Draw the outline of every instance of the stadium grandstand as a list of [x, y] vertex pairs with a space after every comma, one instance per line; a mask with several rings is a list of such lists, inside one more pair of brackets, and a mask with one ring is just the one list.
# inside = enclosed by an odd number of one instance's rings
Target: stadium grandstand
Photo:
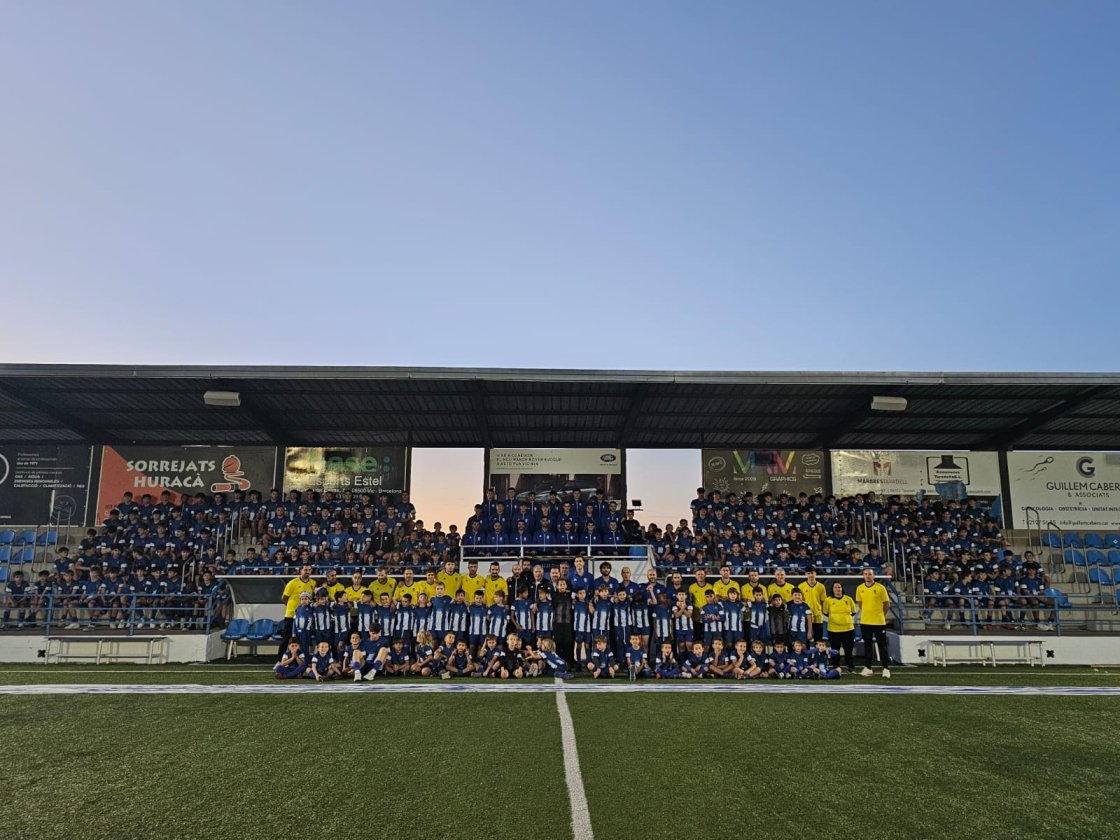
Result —
[[[401, 593], [425, 594], [420, 625], [426, 628], [437, 575], [495, 574], [502, 577], [507, 610], [536, 572], [554, 591], [559, 580], [578, 583], [607, 563], [613, 621], [603, 626], [608, 636], [640, 626], [647, 651], [658, 636], [648, 628], [659, 598], [707, 581], [734, 581], [747, 623], [755, 587], [768, 597], [778, 575], [792, 586], [837, 584], [853, 595], [868, 568], [889, 592], [891, 656], [899, 662], [1010, 659], [1077, 661], [1083, 649], [1071, 644], [1056, 655], [1051, 636], [1104, 637], [1120, 628], [1120, 485], [1110, 479], [1120, 447], [1120, 377], [1113, 374], [886, 374], [356, 368], [223, 368], [6, 365], [0, 368], [0, 447], [7, 485], [0, 483], [0, 571], [5, 587], [3, 629], [41, 637], [49, 658], [141, 650], [143, 657], [204, 659], [264, 643], [284, 647], [296, 602], [281, 603], [285, 584], [307, 564], [333, 600], [348, 580], [356, 583], [331, 640], [344, 643], [358, 620], [359, 593], [381, 576], [393, 581], [385, 622], [396, 622]], [[414, 446], [484, 447], [490, 460], [478, 504], [457, 523], [426, 525], [408, 495], [409, 453]], [[679, 521], [641, 524], [626, 498], [625, 451], [631, 447], [700, 449], [706, 487], [682, 489]], [[539, 451], [598, 454], [599, 464], [536, 468], [524, 460]], [[697, 596], [691, 636], [702, 634], [703, 596]], [[828, 627], [817, 594], [811, 595], [813, 624]], [[625, 566], [626, 610], [613, 602]], [[574, 584], [560, 613], [568, 621]], [[496, 453], [515, 460], [494, 470]]]
[[[91, 806], [61, 835], [51, 807], [18, 808], [8, 815], [12, 836], [202, 836], [219, 826], [239, 837], [336, 835], [359, 825], [345, 798], [353, 789], [387, 836], [460, 836], [475, 829], [494, 837], [658, 837], [757, 825], [757, 794], [767, 786], [866, 835], [951, 837], [962, 824], [991, 824], [990, 836], [1115, 836], [1115, 813], [1097, 792], [1116, 761], [1107, 723], [1114, 703], [1120, 604], [1120, 375], [719, 373], [359, 368], [182, 368], [0, 365], [0, 699], [25, 768], [9, 774], [12, 802], [36, 802], [41, 767], [52, 767], [51, 791], [85, 804], [115, 788], [159, 809]], [[413, 447], [483, 447], [484, 481], [456, 521], [433, 521], [409, 485]], [[647, 522], [626, 475], [627, 449], [697, 449], [702, 486], [677, 487], [679, 516]], [[725, 791], [749, 813], [706, 807], [691, 815], [667, 793], [686, 778], [704, 798]], [[319, 808], [316, 766], [342, 771], [345, 790], [324, 786], [335, 806]], [[774, 807], [772, 837], [802, 837], [807, 825]], [[98, 755], [117, 762], [112, 781], [90, 786], [87, 763]], [[1019, 814], [992, 809], [1045, 773]], [[370, 779], [402, 792], [399, 809], [367, 790]]]

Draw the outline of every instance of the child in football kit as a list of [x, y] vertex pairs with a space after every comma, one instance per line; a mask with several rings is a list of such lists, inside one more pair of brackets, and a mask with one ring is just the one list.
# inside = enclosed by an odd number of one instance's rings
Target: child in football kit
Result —
[[[656, 679], [676, 679], [682, 675], [673, 652], [673, 645], [671, 641], [662, 641], [659, 646], [659, 651], [654, 658], [654, 674]], [[662, 600], [666, 600], [663, 595]]]
[[737, 642], [745, 639], [744, 628], [744, 612], [739, 590], [731, 587], [727, 593], [727, 600], [722, 604], [724, 608], [724, 635], [725, 647], [730, 651], [734, 650]]
[[500, 674], [502, 650], [497, 646], [497, 637], [489, 633], [485, 638], [483, 645], [479, 652], [475, 676], [486, 677], [496, 677]]
[[803, 647], [807, 648], [810, 642], [812, 630], [812, 617], [811, 610], [808, 604], [804, 602], [804, 595], [801, 590], [795, 589], [792, 594], [792, 601], [788, 606], [788, 637], [791, 644], [796, 640], [801, 641]]
[[485, 603], [483, 590], [479, 589], [474, 594], [473, 601], [468, 608], [468, 640], [472, 656], [477, 656], [485, 641], [488, 630], [490, 616], [489, 609]]
[[416, 642], [415, 660], [411, 667], [411, 672], [425, 677], [433, 674], [435, 665], [435, 655], [433, 639], [431, 633], [426, 630], [422, 630], [417, 633]]
[[836, 679], [840, 677], [843, 669], [831, 665], [832, 657], [838, 655], [838, 651], [829, 648], [826, 640], [818, 640], [815, 646], [809, 654], [810, 670], [813, 676], [819, 679]]
[[725, 649], [723, 639], [717, 635], [712, 642], [712, 648], [709, 655], [711, 660], [710, 669], [711, 676], [726, 678], [731, 677], [735, 663], [728, 651]]
[[711, 662], [711, 656], [705, 653], [703, 642], [697, 640], [693, 642], [691, 651], [681, 663], [681, 677], [686, 678], [701, 678], [708, 675]]
[[574, 658], [577, 663], [584, 663], [588, 661], [592, 641], [590, 605], [587, 601], [587, 590], [582, 587], [576, 590], [576, 597], [573, 603], [573, 620]]
[[391, 647], [389, 651], [387, 666], [385, 670], [388, 675], [407, 675], [410, 669], [411, 663], [411, 657], [408, 649], [404, 644], [404, 640], [398, 636], [394, 636], [391, 643]]
[[734, 661], [731, 676], [737, 679], [744, 679], [751, 678], [752, 663], [749, 660], [749, 645], [745, 639], [740, 639], [735, 644], [733, 657]]
[[594, 647], [587, 665], [588, 669], [596, 679], [603, 678], [613, 678], [618, 669], [614, 654], [609, 650], [606, 637], [601, 635], [595, 639]]
[[712, 649], [713, 643], [718, 637], [722, 643], [724, 619], [724, 610], [722, 605], [717, 602], [715, 592], [709, 589], [705, 592], [706, 602], [701, 611], [701, 619], [704, 636], [704, 648], [709, 651]]
[[790, 678], [789, 652], [786, 649], [785, 642], [779, 638], [775, 638], [772, 650], [769, 657], [774, 669], [776, 676], [780, 679], [785, 679]]
[[764, 647], [770, 643], [769, 611], [764, 592], [761, 587], [754, 588], [753, 597], [749, 610], [750, 627], [749, 625], [751, 646], [753, 651], [753, 643], [758, 640]]
[[475, 665], [472, 659], [466, 641], [457, 641], [454, 653], [450, 657], [447, 668], [444, 672], [445, 678], [469, 676], [475, 669]]
[[529, 659], [542, 662], [549, 669], [556, 678], [565, 679], [570, 679], [574, 677], [564, 660], [557, 654], [554, 639], [545, 639], [540, 641], [537, 651], [530, 651], [528, 655]]
[[341, 675], [341, 669], [331, 650], [331, 645], [329, 641], [323, 640], [318, 643], [316, 651], [311, 658], [310, 667], [310, 675], [317, 682], [322, 682], [334, 679]]
[[289, 639], [288, 647], [284, 654], [274, 668], [277, 679], [291, 679], [299, 677], [303, 674], [306, 668], [306, 661], [301, 649], [299, 639], [294, 636]]
[[630, 642], [624, 653], [624, 660], [631, 680], [641, 677], [646, 677], [651, 675], [645, 647], [641, 644], [641, 635], [635, 632], [630, 634]]
[[676, 644], [679, 658], [682, 664], [692, 647], [693, 637], [692, 605], [688, 603], [688, 592], [679, 590], [676, 595], [676, 602], [673, 606], [673, 619]]
[[762, 640], [754, 640], [751, 644], [751, 650], [747, 658], [749, 665], [748, 674], [749, 678], [774, 678], [776, 674], [773, 661], [766, 654]]
[[813, 676], [810, 669], [809, 657], [806, 651], [806, 645], [799, 637], [792, 640], [792, 650], [787, 657], [787, 671], [789, 678], [798, 679], [807, 679]]

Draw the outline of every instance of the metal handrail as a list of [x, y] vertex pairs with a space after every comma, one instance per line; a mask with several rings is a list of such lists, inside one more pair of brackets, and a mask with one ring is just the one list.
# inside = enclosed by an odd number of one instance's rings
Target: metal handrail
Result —
[[[188, 624], [198, 632], [210, 633], [218, 592], [205, 595], [194, 593], [160, 594], [108, 593], [100, 597], [105, 603], [93, 605], [89, 595], [52, 592], [39, 594], [30, 589], [19, 596], [6, 595], [1, 598], [0, 625], [42, 627], [45, 636], [61, 630], [89, 627], [124, 630], [127, 637], [146, 626]], [[108, 614], [93, 620], [93, 612]]]

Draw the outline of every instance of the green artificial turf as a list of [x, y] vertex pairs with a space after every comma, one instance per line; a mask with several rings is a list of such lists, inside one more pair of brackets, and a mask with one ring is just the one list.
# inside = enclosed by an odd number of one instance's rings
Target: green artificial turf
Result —
[[[6, 800], [3, 836], [18, 838], [308, 838], [566, 838], [571, 836], [555, 697], [551, 694], [347, 694], [345, 684], [316, 694], [0, 696], [0, 734], [8, 748], [0, 777]], [[764, 837], [868, 840], [872, 838], [1120, 838], [1120, 789], [1112, 784], [1120, 735], [1120, 698], [653, 693], [649, 694], [569, 694], [584, 782], [597, 840], [616, 838]], [[271, 683], [267, 669], [218, 666], [9, 666], [0, 667], [0, 682]], [[1074, 669], [980, 671], [974, 669], [900, 669], [894, 682], [1116, 685], [1117, 672]]]
[[[3, 836], [14, 840], [156, 838], [225, 838], [243, 840], [374, 838], [529, 838], [548, 840], [572, 836], [564, 791], [559, 725], [552, 695], [487, 697], [475, 695], [334, 696], [102, 696], [0, 697], [0, 733], [7, 753], [0, 765], [0, 787], [4, 792]], [[553, 807], [542, 807], [540, 797], [560, 796]], [[505, 735], [516, 725], [517, 741]]]
[[960, 840], [964, 838], [1120, 838], [1120, 789], [1114, 783], [1118, 766], [1116, 745], [1120, 738], [1120, 701], [1110, 698], [883, 696], [697, 695], [569, 695], [595, 838], [767, 837], [775, 840], [901, 838]]

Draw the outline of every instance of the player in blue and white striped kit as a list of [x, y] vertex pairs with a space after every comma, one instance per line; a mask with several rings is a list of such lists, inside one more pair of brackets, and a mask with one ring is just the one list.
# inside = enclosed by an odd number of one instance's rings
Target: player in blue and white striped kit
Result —
[[509, 611], [505, 603], [505, 597], [503, 592], [499, 590], [494, 593], [494, 603], [489, 609], [488, 635], [492, 635], [497, 639], [504, 639], [506, 635], [506, 631], [509, 618]]
[[810, 607], [804, 601], [803, 593], [798, 588], [792, 592], [793, 599], [788, 608], [789, 619], [788, 636], [791, 646], [794, 641], [800, 641], [804, 647], [808, 649], [812, 618]]
[[350, 613], [349, 605], [345, 593], [341, 590], [337, 593], [336, 602], [332, 608], [332, 633], [334, 640], [334, 648], [336, 653], [341, 654], [349, 641], [351, 628]]
[[476, 656], [484, 643], [489, 625], [489, 608], [484, 604], [484, 592], [480, 589], [475, 592], [473, 601], [467, 609], [468, 617], [468, 641], [472, 656]]
[[357, 621], [356, 628], [362, 638], [365, 638], [375, 622], [376, 618], [375, 608], [372, 603], [372, 594], [367, 590], [362, 593], [361, 600], [357, 607]]
[[573, 634], [575, 662], [580, 663], [586, 662], [589, 656], [592, 636], [592, 626], [590, 606], [587, 600], [587, 590], [579, 587], [576, 591], [576, 598], [573, 602]]
[[451, 597], [446, 594], [446, 586], [442, 581], [435, 585], [435, 594], [431, 600], [431, 611], [429, 621], [431, 634], [435, 640], [443, 640], [450, 628], [450, 610], [452, 603]]
[[539, 594], [539, 599], [536, 605], [535, 626], [535, 633], [538, 646], [544, 640], [552, 639], [553, 635], [554, 614], [550, 594], [547, 589], [541, 587]]
[[592, 606], [592, 633], [595, 638], [603, 637], [609, 640], [613, 605], [609, 590], [606, 586], [602, 586], [597, 592], [596, 598]]
[[673, 607], [674, 632], [678, 655], [678, 661], [682, 662], [691, 650], [693, 635], [692, 605], [688, 602], [688, 593], [682, 590], [677, 592], [675, 605]]
[[620, 587], [616, 593], [612, 607], [612, 646], [617, 662], [622, 663], [625, 658], [625, 652], [630, 640], [632, 620], [632, 610], [627, 591]]
[[654, 647], [655, 651], [663, 642], [672, 643], [673, 621], [671, 608], [667, 597], [663, 592], [658, 599], [658, 603], [652, 607], [652, 618], [651, 627]]
[[400, 639], [403, 646], [404, 654], [411, 653], [416, 630], [414, 609], [412, 605], [412, 596], [408, 593], [404, 593], [397, 609], [393, 629], [393, 640]]
[[714, 591], [708, 589], [705, 595], [707, 602], [701, 609], [701, 618], [704, 635], [704, 649], [710, 651], [713, 641], [717, 638], [723, 639], [724, 613], [722, 605], [717, 602]]
[[313, 625], [312, 614], [310, 605], [311, 597], [310, 592], [300, 592], [299, 599], [299, 606], [295, 611], [293, 618], [292, 633], [298, 640], [301, 651], [306, 652], [312, 650], [312, 635]]
[[744, 630], [744, 620], [743, 605], [740, 599], [738, 590], [732, 588], [727, 591], [727, 600], [722, 603], [724, 610], [724, 638], [728, 651], [734, 650], [737, 642], [745, 639]]
[[469, 607], [465, 601], [465, 593], [459, 589], [449, 610], [449, 620], [448, 631], [455, 633], [457, 641], [468, 641]]
[[332, 617], [326, 589], [321, 588], [315, 592], [315, 602], [311, 608], [311, 632], [312, 650], [317, 650], [319, 642], [326, 642], [329, 646], [333, 646]]
[[[512, 614], [516, 632], [523, 645], [533, 644], [533, 603], [529, 597], [529, 589], [521, 588], [517, 592], [512, 605]], [[541, 592], [546, 592], [543, 586]]]

